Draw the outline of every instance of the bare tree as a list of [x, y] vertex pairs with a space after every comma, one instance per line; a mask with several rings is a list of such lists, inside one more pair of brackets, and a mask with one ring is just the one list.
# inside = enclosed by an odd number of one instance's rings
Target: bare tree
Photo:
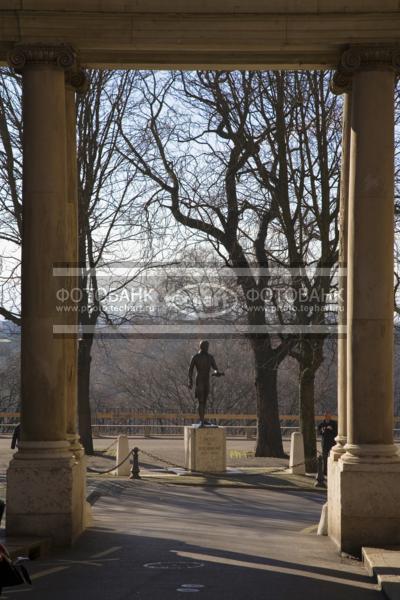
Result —
[[[87, 92], [79, 96], [77, 109], [78, 153], [79, 179], [78, 189], [79, 217], [79, 259], [81, 270], [80, 288], [82, 293], [79, 308], [81, 332], [78, 354], [78, 394], [79, 428], [81, 440], [88, 454], [93, 453], [90, 400], [90, 379], [92, 347], [97, 325], [103, 323], [119, 324], [129, 320], [135, 309], [129, 305], [121, 311], [121, 304], [118, 300], [118, 295], [133, 282], [140, 272], [150, 264], [155, 253], [146, 241], [146, 222], [143, 218], [142, 190], [135, 185], [135, 172], [126, 168], [125, 159], [116, 151], [121, 142], [120, 127], [128, 102], [134, 103], [134, 76], [127, 72], [99, 71], [88, 71], [89, 84]], [[122, 276], [114, 273], [115, 266], [124, 261], [135, 259], [139, 266], [132, 265], [128, 273]], [[107, 275], [99, 281], [98, 274], [99, 269]]]
[[[169, 211], [185, 229], [197, 232], [235, 273], [247, 315], [249, 330], [258, 332], [248, 336], [254, 355], [258, 421], [257, 455], [280, 455], [282, 451], [278, 429], [277, 370], [289, 351], [299, 363], [299, 401], [308, 468], [312, 466], [316, 455], [314, 420], [314, 395], [315, 375], [323, 360], [324, 333], [315, 336], [315, 330], [334, 323], [334, 316], [325, 319], [337, 257], [337, 221], [340, 133], [340, 104], [329, 92], [326, 73], [198, 72], [160, 76], [143, 72], [141, 85], [142, 99], [140, 130], [124, 125], [125, 155], [148, 182], [149, 204], [157, 205], [159, 213]], [[289, 269], [291, 281], [285, 285], [295, 289], [298, 297], [289, 309], [282, 307], [274, 294], [278, 279], [270, 274], [276, 268]], [[292, 325], [294, 333], [271, 335], [272, 326]], [[268, 289], [274, 289], [269, 302], [263, 295]]]
[[300, 329], [290, 352], [299, 364], [299, 401], [301, 428], [304, 438], [306, 466], [310, 470], [315, 467], [316, 447], [314, 400], [316, 374], [324, 359], [323, 351], [329, 325], [336, 323], [331, 308], [338, 254], [338, 221], [341, 132], [341, 101], [329, 91], [330, 73], [320, 71], [306, 72], [266, 72], [257, 74], [261, 90], [256, 99], [258, 114], [272, 133], [269, 137], [267, 155], [259, 153], [255, 156], [256, 170], [255, 174], [262, 187], [276, 198], [276, 234], [281, 243], [267, 250], [269, 258], [280, 267], [290, 270], [291, 278], [290, 285], [296, 293], [289, 320]]
[[21, 77], [11, 72], [6, 68], [0, 68], [0, 229], [1, 251], [2, 257], [0, 267], [0, 316], [20, 326], [19, 288], [20, 284], [20, 250], [22, 234], [22, 216], [21, 193], [22, 171], [22, 150]]
[[[253, 267], [265, 269], [269, 268], [269, 261], [265, 248], [272, 219], [273, 207], [268, 196], [259, 194], [257, 205], [249, 201], [253, 192], [246, 178], [247, 165], [269, 133], [252, 119], [254, 83], [254, 73], [233, 74], [206, 72], [197, 75], [200, 85], [209, 90], [208, 95], [195, 93], [192, 76], [181, 78], [184, 94], [174, 105], [170, 104], [175, 75], [161, 78], [149, 73], [142, 73], [142, 91], [143, 97], [141, 131], [133, 130], [125, 123], [123, 131], [125, 146], [122, 153], [151, 185], [149, 204], [158, 205], [160, 211], [169, 211], [183, 228], [198, 232], [202, 240], [207, 240], [225, 263], [235, 274], [246, 305], [250, 342], [254, 357], [258, 423], [256, 456], [283, 456], [283, 451], [278, 410], [277, 385], [277, 371], [290, 346], [290, 340], [270, 336], [265, 302], [261, 292], [268, 285], [269, 276], [264, 272], [258, 278]], [[177, 103], [184, 101], [186, 97], [192, 103], [197, 100], [196, 110], [204, 117], [201, 123], [192, 113], [191, 118], [184, 119], [182, 110], [178, 113]], [[224, 80], [231, 94], [221, 97], [218, 90]], [[194, 144], [196, 140], [203, 151], [189, 149], [187, 144]], [[215, 147], [210, 143], [213, 137], [216, 141]], [[210, 179], [210, 169], [215, 175]]]
[[[315, 466], [316, 448], [314, 400], [315, 376], [323, 361], [323, 349], [329, 325], [335, 324], [335, 316], [329, 313], [336, 269], [338, 245], [337, 221], [338, 215], [339, 165], [341, 134], [341, 103], [329, 92], [329, 74], [325, 72], [260, 72], [252, 74], [197, 73], [194, 78], [186, 77], [184, 90], [188, 98], [206, 106], [206, 111], [217, 117], [216, 131], [232, 141], [240, 133], [247, 148], [251, 149], [242, 178], [251, 175], [247, 189], [251, 189], [252, 195], [248, 202], [256, 216], [269, 219], [268, 233], [264, 239], [259, 235], [258, 264], [280, 269], [290, 274], [286, 282], [279, 277], [263, 280], [264, 287], [278, 285], [294, 292], [294, 299], [289, 307], [283, 307], [273, 292], [272, 298], [277, 317], [282, 327], [293, 325], [290, 353], [299, 363], [299, 401], [301, 424], [305, 445], [306, 466], [311, 470]], [[243, 98], [247, 101], [250, 127], [237, 127], [236, 114], [243, 115]]]

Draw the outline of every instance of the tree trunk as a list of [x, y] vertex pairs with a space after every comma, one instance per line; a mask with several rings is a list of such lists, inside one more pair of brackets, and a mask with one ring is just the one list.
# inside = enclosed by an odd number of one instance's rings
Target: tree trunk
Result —
[[303, 435], [306, 472], [312, 472], [316, 471], [317, 463], [316, 435], [315, 426], [315, 379], [316, 373], [323, 360], [323, 341], [308, 340], [306, 339], [301, 342], [299, 360], [299, 396], [300, 418], [300, 428]]
[[93, 455], [94, 451], [93, 444], [91, 420], [90, 395], [91, 352], [93, 340], [93, 335], [85, 337], [79, 341], [78, 356], [78, 422], [80, 439], [87, 455]]
[[300, 425], [300, 428], [303, 435], [304, 444], [305, 466], [307, 472], [314, 472], [316, 469], [316, 440], [315, 423], [314, 400], [315, 372], [309, 366], [305, 366], [300, 363], [299, 384]]
[[279, 416], [278, 403], [277, 380], [278, 366], [274, 352], [263, 339], [252, 339], [251, 343], [254, 355], [255, 362], [257, 413], [257, 432], [255, 456], [262, 457], [286, 457], [283, 448]]

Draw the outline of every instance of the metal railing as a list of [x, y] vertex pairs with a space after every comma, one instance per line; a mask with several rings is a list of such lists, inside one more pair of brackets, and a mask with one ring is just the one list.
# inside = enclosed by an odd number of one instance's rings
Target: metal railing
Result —
[[[124, 433], [130, 436], [146, 437], [160, 436], [183, 437], [184, 426], [198, 421], [198, 413], [145, 412], [116, 410], [111, 412], [94, 412], [93, 417], [92, 428], [94, 435], [106, 437]], [[256, 426], [257, 418], [255, 414], [209, 413], [208, 418], [214, 423], [225, 427], [229, 436], [247, 439], [253, 439], [256, 435], [257, 428]], [[0, 434], [10, 435], [19, 421], [19, 413], [6, 412], [0, 413]], [[281, 415], [282, 433], [285, 437], [292, 432], [298, 430], [298, 415]]]
[[[143, 413], [118, 411], [113, 413], [97, 413], [96, 418], [92, 424], [94, 436], [105, 437], [113, 436], [124, 433], [129, 436], [146, 438], [160, 436], [182, 437], [185, 425], [195, 422], [199, 419], [195, 413]], [[229, 436], [247, 439], [253, 439], [256, 435], [256, 415], [248, 415], [217, 413], [211, 413], [208, 418], [218, 424], [224, 426]], [[11, 435], [19, 421], [19, 413], [0, 413], [0, 434]], [[299, 430], [299, 415], [281, 415], [281, 435], [286, 438], [293, 432]], [[400, 440], [400, 428], [394, 427], [394, 436], [396, 440]], [[316, 424], [324, 418], [321, 416], [316, 416]], [[396, 416], [395, 423], [399, 424], [400, 419]], [[180, 421], [180, 423], [165, 422], [165, 421]], [[250, 425], [244, 423], [248, 421], [254, 423]], [[141, 421], [146, 421], [141, 423], [128, 421]]]
[[[92, 427], [94, 434], [103, 435], [124, 434], [132, 436], [141, 436], [146, 438], [159, 435], [164, 436], [177, 436], [182, 437], [184, 432], [185, 425], [161, 424], [153, 424], [149, 425], [137, 424], [93, 424]], [[251, 438], [255, 437], [257, 429], [257, 425], [223, 425], [228, 434], [237, 437]], [[299, 431], [299, 426], [281, 426], [282, 436], [286, 436], [295, 431]]]

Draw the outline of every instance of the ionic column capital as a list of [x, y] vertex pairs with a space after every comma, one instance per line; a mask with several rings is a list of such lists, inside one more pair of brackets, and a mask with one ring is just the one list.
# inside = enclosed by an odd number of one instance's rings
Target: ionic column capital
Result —
[[331, 90], [334, 94], [341, 94], [351, 92], [352, 81], [353, 75], [357, 72], [363, 70], [390, 70], [396, 73], [400, 73], [400, 46], [373, 45], [369, 46], [355, 45], [350, 45], [342, 54], [340, 62], [337, 69], [334, 73], [330, 84]]
[[345, 73], [338, 68], [333, 74], [330, 83], [330, 89], [332, 93], [336, 95], [340, 95], [351, 92], [352, 84], [352, 78], [353, 74]]
[[77, 59], [76, 53], [72, 47], [66, 44], [54, 45], [32, 44], [31, 45], [21, 44], [14, 47], [8, 54], [8, 65], [16, 71], [21, 71], [26, 67], [30, 65], [50, 65], [65, 70], [73, 69], [76, 65]]
[[71, 88], [78, 93], [84, 93], [87, 91], [89, 83], [86, 73], [82, 68], [76, 67], [75, 69], [71, 69], [66, 71], [65, 78], [66, 85]]

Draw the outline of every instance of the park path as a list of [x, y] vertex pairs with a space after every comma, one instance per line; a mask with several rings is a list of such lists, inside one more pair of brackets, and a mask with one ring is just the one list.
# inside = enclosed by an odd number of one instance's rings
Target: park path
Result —
[[317, 492], [170, 485], [143, 481], [128, 481], [109, 483], [103, 490], [107, 495], [100, 497], [93, 509], [94, 523], [73, 548], [31, 563], [30, 570], [34, 579], [34, 588], [18, 588], [5, 590], [5, 598], [27, 600], [167, 600], [179, 598], [184, 594], [196, 594], [199, 599], [216, 600], [321, 600], [378, 600], [382, 597], [358, 561], [339, 558], [329, 540], [314, 535], [324, 496]]

